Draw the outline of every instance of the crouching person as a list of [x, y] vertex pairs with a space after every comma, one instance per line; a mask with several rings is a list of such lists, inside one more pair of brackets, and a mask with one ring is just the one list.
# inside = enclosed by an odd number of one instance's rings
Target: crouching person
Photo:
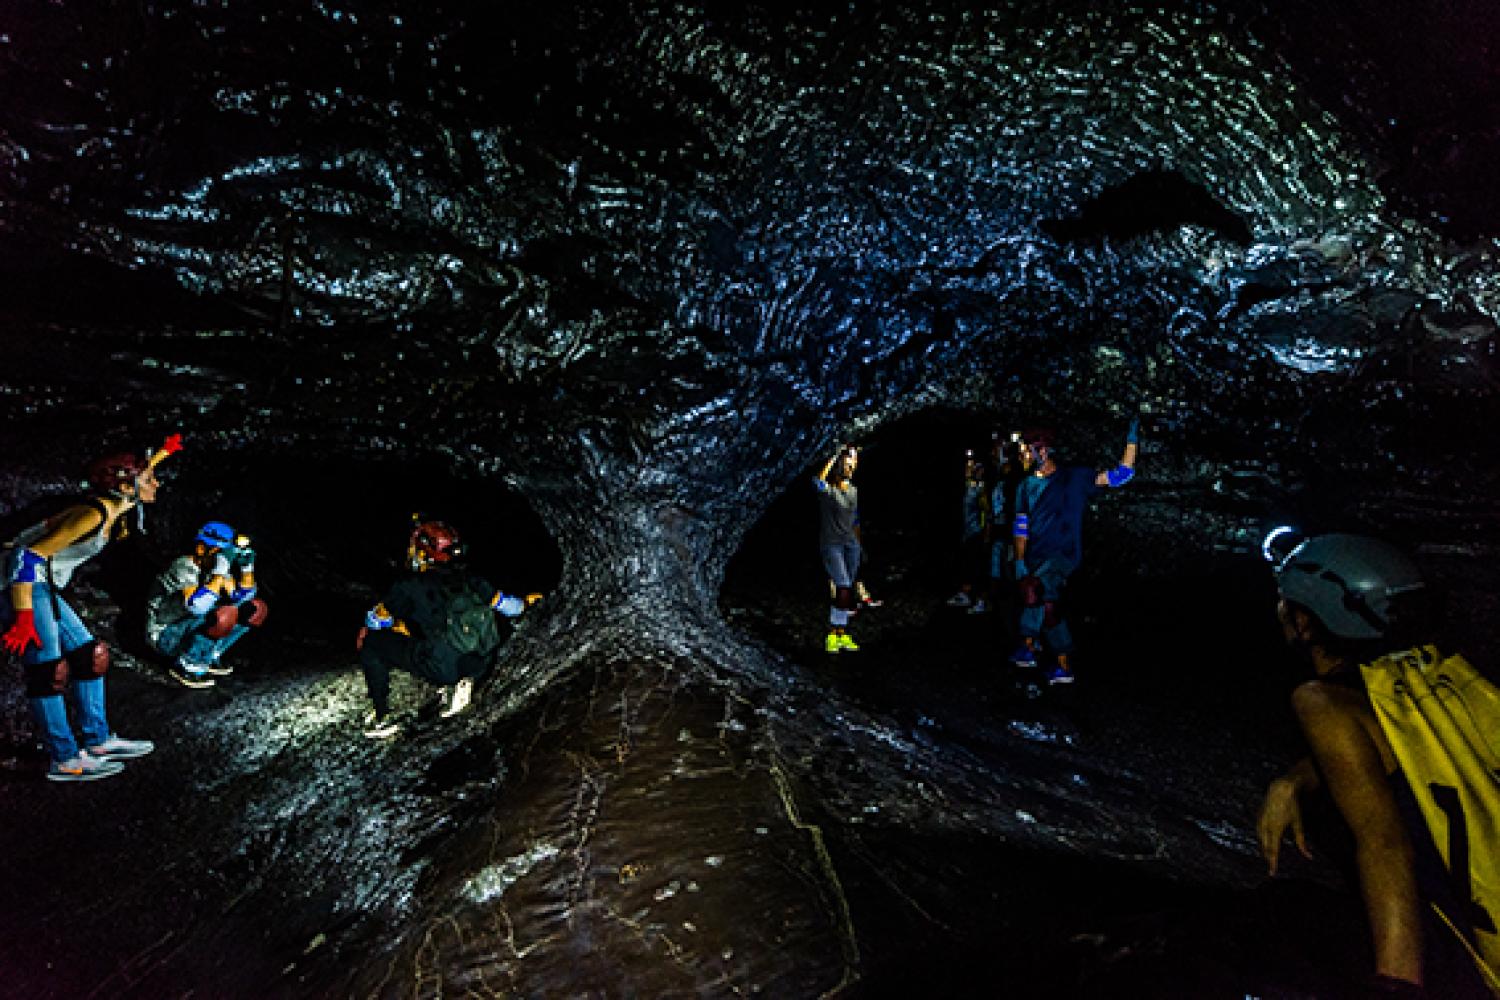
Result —
[[518, 617], [539, 595], [530, 595], [525, 600], [498, 592], [488, 582], [467, 572], [461, 563], [462, 550], [457, 532], [440, 521], [418, 523], [409, 539], [405, 574], [391, 587], [384, 599], [367, 613], [364, 627], [359, 630], [356, 644], [372, 708], [366, 721], [364, 735], [374, 739], [388, 738], [400, 733], [400, 725], [389, 709], [390, 679], [393, 669], [406, 671], [442, 689], [444, 718], [463, 712], [472, 700], [475, 683], [492, 667], [502, 643], [495, 616]]
[[155, 579], [146, 613], [147, 637], [153, 647], [172, 659], [171, 675], [185, 686], [197, 688], [213, 686], [215, 676], [232, 674], [233, 667], [223, 660], [224, 654], [251, 629], [264, 623], [269, 608], [258, 596], [254, 572], [254, 554], [247, 539], [224, 522], [212, 521], [203, 525], [196, 536], [193, 551], [178, 557]]

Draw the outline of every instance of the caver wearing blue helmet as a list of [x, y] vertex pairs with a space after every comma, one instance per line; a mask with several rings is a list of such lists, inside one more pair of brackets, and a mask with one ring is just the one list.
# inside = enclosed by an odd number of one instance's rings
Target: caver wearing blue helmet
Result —
[[180, 683], [190, 687], [211, 687], [215, 677], [230, 674], [233, 668], [223, 660], [224, 654], [251, 628], [263, 624], [269, 609], [259, 596], [255, 576], [255, 554], [248, 539], [225, 522], [215, 520], [204, 523], [195, 535], [193, 551], [178, 557], [155, 579], [147, 605], [146, 620], [147, 639], [155, 649], [172, 659], [171, 673]]

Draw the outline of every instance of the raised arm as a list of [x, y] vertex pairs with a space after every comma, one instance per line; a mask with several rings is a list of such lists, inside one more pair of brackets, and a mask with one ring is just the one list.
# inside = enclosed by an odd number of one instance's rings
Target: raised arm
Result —
[[1114, 488], [1125, 485], [1135, 475], [1135, 466], [1138, 454], [1139, 419], [1133, 417], [1127, 430], [1126, 443], [1120, 461], [1116, 467], [1098, 472], [1095, 481], [1096, 486]]

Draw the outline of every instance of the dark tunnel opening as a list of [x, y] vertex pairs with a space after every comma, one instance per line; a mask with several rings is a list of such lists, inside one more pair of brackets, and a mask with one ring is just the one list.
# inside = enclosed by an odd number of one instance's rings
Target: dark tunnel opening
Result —
[[142, 565], [160, 567], [188, 548], [200, 523], [222, 519], [250, 537], [258, 555], [258, 577], [263, 595], [273, 609], [266, 628], [238, 652], [258, 669], [277, 670], [276, 664], [354, 663], [353, 639], [364, 615], [399, 573], [414, 518], [445, 521], [461, 533], [468, 567], [508, 594], [550, 593], [561, 575], [561, 554], [525, 498], [502, 483], [459, 471], [440, 456], [371, 459], [350, 456], [299, 454], [264, 456], [237, 454], [184, 463], [178, 471], [167, 470], [160, 502], [149, 514], [147, 535], [103, 558], [99, 582], [121, 609], [115, 628], [120, 647], [153, 663], [160, 659], [143, 641], [143, 610], [151, 575], [141, 572]]
[[1251, 229], [1245, 219], [1231, 211], [1206, 188], [1175, 169], [1158, 169], [1135, 174], [1119, 183], [1107, 186], [1084, 204], [1076, 215], [1067, 218], [1045, 219], [1040, 224], [1041, 231], [1061, 242], [1087, 242], [1108, 239], [1125, 240], [1153, 233], [1169, 232], [1183, 225], [1199, 225], [1240, 246], [1248, 246], [1252, 241]]

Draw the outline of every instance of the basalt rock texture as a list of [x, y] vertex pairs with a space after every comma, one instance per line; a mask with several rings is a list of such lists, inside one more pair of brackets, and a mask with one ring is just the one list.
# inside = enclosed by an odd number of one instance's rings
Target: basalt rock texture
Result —
[[[1403, 29], [1382, 1], [1323, 6], [884, 3], [720, 10], [693, 4], [280, 3], [17, 0], [0, 24], [0, 259], [9, 273], [1, 499], [8, 514], [68, 485], [82, 452], [182, 428], [189, 438], [147, 544], [110, 568], [90, 618], [106, 629], [189, 525], [210, 513], [253, 527], [288, 626], [211, 705], [169, 699], [124, 626], [127, 705], [174, 736], [161, 764], [229, 760], [184, 787], [214, 807], [158, 834], [215, 877], [172, 876], [181, 908], [62, 981], [46, 963], [17, 959], [17, 982], [46, 991], [576, 995], [876, 993], [897, 968], [919, 980], [982, 961], [990, 932], [1020, 935], [1005, 955], [1016, 992], [1124, 991], [1189, 964], [1212, 988], [1316, 990], [1316, 963], [1222, 958], [1226, 946], [1153, 924], [1112, 934], [1015, 915], [1052, 898], [1060, 857], [1110, 868], [1065, 896], [1168, 867], [1180, 881], [1157, 912], [1190, 913], [1203, 886], [1229, 914], [1258, 872], [1244, 811], [1281, 749], [1258, 723], [1153, 709], [1150, 686], [1130, 691], [1140, 721], [1116, 732], [1105, 705], [1036, 708], [1024, 684], [996, 692], [956, 666], [1009, 640], [1001, 626], [954, 647], [900, 638], [952, 630], [910, 610], [873, 659], [891, 673], [923, 663], [969, 698], [833, 673], [807, 655], [823, 596], [802, 509], [777, 500], [840, 440], [871, 441], [874, 483], [905, 501], [886, 507], [887, 578], [919, 608], [935, 529], [915, 529], [929, 480], [954, 473], [911, 427], [951, 435], [1054, 422], [1079, 460], [1109, 463], [1134, 415], [1146, 434], [1141, 475], [1092, 522], [1097, 607], [1193, 607], [1198, 645], [1252, 632], [1230, 660], [1269, 655], [1261, 607], [1218, 619], [1212, 591], [1264, 598], [1243, 569], [1270, 518], [1386, 533], [1414, 547], [1457, 596], [1456, 632], [1482, 649], [1495, 605], [1495, 409], [1500, 217], [1479, 168], [1500, 141], [1500, 89], [1482, 49], [1483, 4]], [[419, 727], [395, 750], [345, 749], [360, 701], [343, 644], [409, 514], [437, 496], [488, 549], [505, 586], [549, 589], [469, 720]], [[1175, 752], [1228, 726], [1245, 730], [1222, 758]], [[28, 916], [68, 909], [62, 890], [27, 879]], [[1096, 611], [1101, 660], [1134, 657], [1101, 637], [1132, 619]], [[18, 780], [5, 791], [42, 823], [47, 809]], [[1193, 693], [1229, 715], [1246, 707], [1210, 685]], [[160, 777], [136, 793], [151, 801], [177, 787]], [[1427, 52], [1424, 73], [1396, 57]]]

